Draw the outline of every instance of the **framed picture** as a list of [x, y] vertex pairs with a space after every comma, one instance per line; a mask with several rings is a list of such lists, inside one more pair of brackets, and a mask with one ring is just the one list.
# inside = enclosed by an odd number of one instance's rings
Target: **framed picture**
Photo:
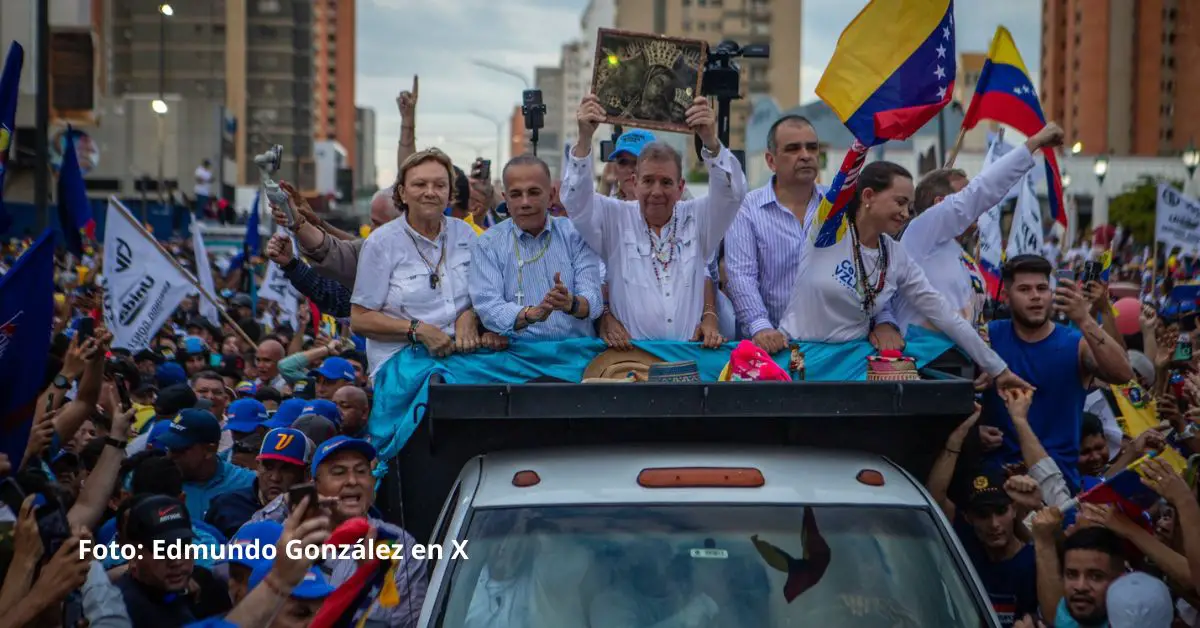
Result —
[[599, 29], [595, 54], [592, 90], [606, 111], [606, 123], [672, 132], [690, 133], [685, 114], [700, 90], [707, 53], [707, 42], [610, 29]]

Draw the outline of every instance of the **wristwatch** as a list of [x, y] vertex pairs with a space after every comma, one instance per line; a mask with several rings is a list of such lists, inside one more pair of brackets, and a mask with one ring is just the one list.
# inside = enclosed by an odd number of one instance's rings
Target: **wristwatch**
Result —
[[60, 373], [56, 375], [52, 381], [53, 386], [57, 388], [62, 390], [66, 390], [70, 388], [71, 382], [65, 376]]
[[125, 450], [126, 448], [127, 442], [116, 439], [110, 436], [106, 436], [104, 439], [105, 446], [111, 446], [120, 450]]

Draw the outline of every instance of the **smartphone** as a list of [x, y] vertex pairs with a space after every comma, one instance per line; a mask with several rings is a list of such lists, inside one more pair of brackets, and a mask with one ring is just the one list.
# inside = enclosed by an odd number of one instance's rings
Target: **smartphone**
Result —
[[79, 320], [76, 325], [76, 336], [80, 344], [94, 335], [95, 321], [92, 317], [84, 317]]
[[305, 497], [309, 497], [309, 506], [303, 519], [309, 519], [319, 515], [318, 494], [314, 484], [309, 483], [293, 486], [288, 491], [288, 500], [289, 506], [294, 506], [300, 503]]
[[20, 486], [15, 479], [10, 477], [0, 482], [0, 502], [7, 506], [12, 512], [14, 516], [19, 516], [21, 508], [26, 497]]
[[1086, 284], [1091, 282], [1095, 282], [1099, 281], [1102, 270], [1102, 263], [1095, 261], [1089, 261], [1084, 264], [1082, 283]]
[[50, 502], [39, 494], [35, 504], [39, 504], [35, 510], [35, 517], [37, 521], [39, 531], [47, 556], [54, 556], [71, 534], [66, 517], [59, 504]]
[[[1072, 270], [1065, 268], [1060, 268], [1055, 273], [1055, 288], [1065, 282], [1074, 282], [1076, 278], [1076, 274]], [[1054, 309], [1053, 320], [1058, 323], [1068, 325], [1069, 321], [1066, 315], [1055, 302], [1053, 308]]]
[[132, 407], [132, 404], [127, 384], [123, 375], [117, 374], [113, 376], [120, 402], [124, 410], [127, 410]]

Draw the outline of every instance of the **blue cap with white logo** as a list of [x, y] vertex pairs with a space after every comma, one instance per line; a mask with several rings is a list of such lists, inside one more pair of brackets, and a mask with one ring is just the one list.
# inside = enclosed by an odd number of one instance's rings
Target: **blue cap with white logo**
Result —
[[343, 435], [339, 435], [328, 440], [318, 447], [312, 461], [311, 473], [315, 476], [320, 465], [330, 456], [342, 451], [352, 451], [360, 453], [370, 461], [374, 461], [377, 455], [377, 451], [371, 444], [364, 440], [352, 438]]
[[340, 426], [342, 419], [339, 408], [332, 401], [321, 399], [316, 399], [308, 402], [302, 409], [301, 414], [315, 414], [329, 420], [335, 424]]
[[622, 134], [618, 139], [611, 154], [610, 158], [614, 159], [623, 153], [627, 153], [635, 159], [639, 156], [642, 149], [647, 145], [656, 141], [656, 136], [648, 131], [640, 129], [633, 129]]
[[349, 382], [354, 382], [356, 378], [356, 372], [354, 367], [348, 360], [338, 357], [328, 357], [323, 362], [319, 368], [309, 372], [309, 375], [314, 377], [319, 375], [331, 380], [341, 380]]
[[215, 416], [207, 410], [191, 409], [184, 409], [175, 418], [168, 423], [168, 427], [157, 438], [156, 444], [164, 448], [178, 450], [185, 449], [198, 444], [219, 444], [221, 437], [221, 427]]
[[273, 415], [263, 426], [270, 429], [291, 427], [292, 424], [303, 412], [304, 407], [310, 403], [307, 399], [290, 398], [281, 402], [278, 408]]
[[225, 416], [226, 420], [225, 430], [237, 432], [254, 432], [270, 418], [266, 406], [256, 399], [246, 398], [236, 400], [227, 407]]

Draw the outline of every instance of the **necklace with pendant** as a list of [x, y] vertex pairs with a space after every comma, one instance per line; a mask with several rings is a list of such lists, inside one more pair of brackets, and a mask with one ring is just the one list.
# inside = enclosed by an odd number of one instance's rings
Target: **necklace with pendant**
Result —
[[[674, 259], [675, 252], [678, 247], [677, 242], [677, 215], [673, 215], [668, 230], [664, 229], [663, 236], [659, 238], [656, 245], [653, 233], [648, 223], [646, 229], [650, 242], [653, 256], [652, 265], [658, 283], [662, 284], [662, 275], [666, 273]], [[661, 273], [659, 268], [661, 265]]]
[[515, 294], [516, 304], [520, 306], [525, 304], [523, 302], [524, 297], [523, 286], [523, 270], [526, 265], [539, 261], [546, 253], [550, 244], [552, 236], [552, 231], [547, 230], [545, 240], [539, 252], [528, 260], [522, 259], [521, 254], [520, 245], [516, 229], [514, 229], [513, 236], [513, 246], [517, 269], [517, 290]]

